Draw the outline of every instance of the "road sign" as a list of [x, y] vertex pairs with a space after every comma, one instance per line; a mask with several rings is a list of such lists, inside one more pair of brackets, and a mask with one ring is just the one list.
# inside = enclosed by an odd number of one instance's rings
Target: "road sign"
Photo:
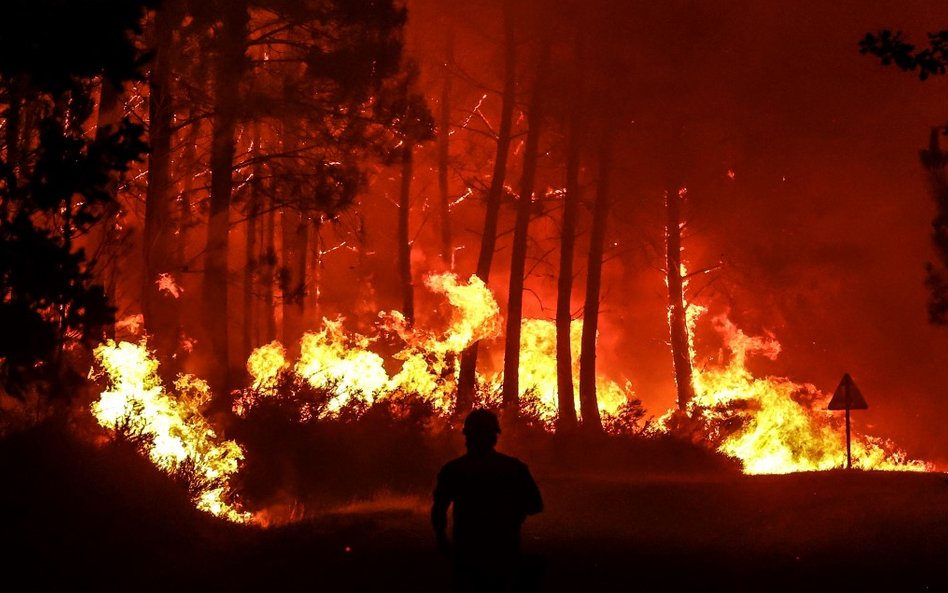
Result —
[[861, 393], [861, 392], [847, 372], [843, 377], [836, 390], [833, 397], [829, 403], [827, 409], [832, 410], [861, 409], [867, 409], [868, 405]]
[[850, 410], [857, 409], [867, 409], [868, 405], [857, 386], [848, 373], [845, 373], [828, 405], [827, 409], [832, 410], [845, 410], [846, 430], [847, 462], [847, 468], [852, 468], [851, 449], [851, 429]]

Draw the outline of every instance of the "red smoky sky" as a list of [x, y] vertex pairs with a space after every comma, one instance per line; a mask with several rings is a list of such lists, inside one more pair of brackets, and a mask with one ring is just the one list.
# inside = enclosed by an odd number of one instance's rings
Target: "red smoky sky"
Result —
[[[903, 31], [913, 43], [924, 44], [926, 32], [948, 27], [948, 3], [911, 1], [625, 2], [596, 0], [582, 5], [605, 16], [609, 27], [592, 42], [599, 55], [622, 58], [614, 70], [589, 66], [622, 105], [614, 125], [622, 129], [602, 305], [600, 364], [605, 375], [630, 379], [651, 415], [660, 416], [676, 400], [668, 346], [661, 259], [663, 179], [671, 170], [688, 188], [685, 260], [692, 271], [724, 261], [723, 267], [692, 282], [692, 300], [711, 309], [696, 331], [699, 365], [718, 354], [721, 344], [710, 327], [710, 315], [726, 312], [749, 335], [773, 334], [784, 348], [777, 360], [751, 360], [755, 374], [782, 376], [832, 392], [845, 372], [850, 373], [868, 401], [869, 410], [854, 413], [855, 430], [891, 439], [914, 457], [948, 463], [948, 329], [927, 324], [923, 266], [935, 257], [929, 236], [935, 210], [918, 157], [933, 126], [948, 122], [948, 76], [924, 81], [859, 54], [858, 43], [867, 33], [886, 28]], [[421, 67], [420, 87], [436, 114], [439, 106], [446, 26], [453, 29], [455, 59], [470, 79], [454, 79], [452, 120], [457, 127], [483, 95], [482, 113], [496, 121], [501, 77], [500, 1], [454, 2], [415, 0], [409, 2], [409, 49]], [[456, 271], [463, 276], [473, 273], [482, 216], [481, 204], [472, 197], [451, 211], [459, 250]], [[555, 307], [554, 259], [532, 266], [525, 314], [552, 318]], [[488, 175], [494, 152], [472, 133], [456, 128], [452, 136], [452, 160]], [[424, 243], [431, 213], [413, 213], [418, 239], [415, 244], [415, 275], [437, 268], [435, 248]], [[383, 203], [367, 222], [370, 237], [374, 226], [380, 252], [387, 252], [394, 207]], [[589, 214], [584, 211], [577, 262], [576, 311], [581, 311]], [[417, 167], [415, 186], [421, 204], [436, 197], [437, 183], [433, 168]], [[506, 292], [508, 251], [502, 238], [490, 284], [499, 296]], [[555, 240], [557, 224], [543, 219], [531, 228], [536, 244]], [[674, 154], [659, 139], [664, 129], [677, 130], [685, 142], [685, 151]], [[562, 185], [562, 170], [552, 166], [539, 174], [548, 186]], [[556, 4], [544, 2], [542, 10], [525, 11], [541, 21], [556, 18]], [[563, 150], [553, 130], [545, 138], [549, 155]], [[508, 182], [517, 185], [519, 163], [514, 156]], [[395, 282], [394, 272], [380, 265], [379, 280]], [[512, 227], [512, 208], [506, 209], [502, 232]], [[525, 72], [520, 93], [525, 98], [531, 79]], [[452, 193], [463, 194], [463, 182], [453, 179]]]

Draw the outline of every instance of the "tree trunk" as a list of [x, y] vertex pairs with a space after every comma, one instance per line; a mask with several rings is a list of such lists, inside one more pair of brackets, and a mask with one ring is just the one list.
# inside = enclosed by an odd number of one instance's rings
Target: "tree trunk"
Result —
[[402, 160], [401, 183], [398, 218], [398, 253], [399, 273], [402, 296], [402, 312], [409, 325], [414, 325], [414, 300], [411, 267], [410, 206], [410, 195], [412, 176], [412, 147], [407, 142], [402, 151]]
[[[105, 290], [109, 303], [116, 306], [117, 267], [114, 258], [110, 261], [109, 249], [117, 241], [116, 220], [121, 210], [117, 200], [118, 190], [118, 176], [114, 174], [108, 185], [110, 199], [98, 228], [95, 250], [95, 267], [97, 275]], [[96, 126], [96, 141], [102, 141], [116, 131], [122, 120], [123, 108], [120, 89], [103, 77], [101, 85]], [[115, 339], [115, 325], [114, 321], [104, 328], [106, 337]]]
[[580, 133], [582, 128], [578, 109], [574, 109], [570, 123], [566, 178], [566, 192], [563, 209], [556, 316], [556, 348], [558, 403], [557, 430], [568, 431], [574, 429], [577, 424], [573, 375], [571, 340], [573, 263], [576, 234], [575, 228], [578, 206], [580, 202], [579, 187]]
[[[6, 165], [4, 173], [10, 198], [10, 203], [15, 203], [18, 199], [19, 189], [19, 181], [18, 176], [20, 153], [19, 147], [20, 143], [22, 108], [22, 99], [20, 90], [21, 82], [15, 78], [9, 85], [8, 107], [4, 115], [6, 120], [4, 133], [5, 145], [5, 157]], [[7, 201], [0, 201], [0, 207], [5, 219], [9, 208]]]
[[296, 208], [286, 204], [283, 209], [282, 222], [282, 248], [283, 254], [281, 270], [281, 284], [283, 300], [283, 332], [282, 339], [285, 346], [294, 352], [304, 331], [306, 280], [306, 258], [308, 246], [308, 227], [306, 216]]
[[595, 433], [602, 432], [602, 425], [598, 406], [596, 361], [597, 355], [598, 321], [600, 301], [603, 257], [606, 237], [606, 227], [610, 204], [610, 179], [612, 164], [612, 140], [608, 137], [602, 140], [599, 158], [599, 176], [596, 191], [587, 268], [587, 280], [583, 316], [580, 362], [580, 411], [583, 430]]
[[[182, 185], [178, 203], [175, 211], [177, 218], [175, 222], [176, 239], [173, 243], [173, 249], [177, 270], [183, 273], [187, 271], [186, 251], [188, 242], [188, 237], [192, 223], [192, 205], [196, 200], [195, 196], [199, 189], [195, 187], [195, 178], [204, 173], [203, 166], [199, 163], [198, 150], [198, 144], [202, 136], [203, 123], [198, 113], [200, 106], [193, 105], [190, 111], [191, 123], [184, 144], [181, 168]], [[178, 346], [179, 357], [174, 361], [179, 365], [183, 363], [186, 353]], [[190, 306], [193, 300], [193, 294], [191, 298], [181, 297], [186, 299], [180, 306]], [[179, 338], [186, 337], [183, 325], [179, 329]], [[206, 69], [200, 65], [199, 73]]]
[[179, 16], [176, 3], [169, 3], [157, 10], [155, 22], [155, 55], [149, 82], [149, 142], [150, 146], [145, 203], [144, 246], [144, 267], [142, 281], [142, 304], [145, 326], [151, 338], [150, 346], [157, 352], [167, 371], [174, 372], [167, 364], [173, 361], [178, 342], [179, 310], [176, 298], [167, 291], [159, 291], [158, 279], [161, 274], [174, 275], [178, 268], [173, 256], [173, 235], [171, 163], [172, 130], [174, 111], [170, 87], [172, 78], [171, 57], [174, 30]]
[[666, 217], [666, 266], [668, 297], [668, 316], [670, 332], [670, 341], [677, 391], [677, 403], [679, 411], [685, 412], [689, 402], [694, 398], [693, 375], [690, 353], [690, 343], [687, 326], [686, 307], [684, 296], [684, 281], [681, 268], [681, 227], [680, 202], [683, 196], [677, 184], [670, 184], [665, 193]]
[[449, 68], [453, 63], [453, 48], [454, 42], [452, 29], [449, 25], [445, 29], [446, 41], [446, 59], [441, 99], [438, 136], [438, 168], [440, 235], [441, 245], [441, 259], [450, 269], [454, 268], [452, 233], [449, 208], [450, 204], [449, 187], [450, 135], [450, 112], [453, 75]]
[[322, 264], [322, 238], [321, 234], [322, 226], [322, 221], [321, 217], [317, 217], [311, 224], [312, 227], [310, 232], [312, 237], [309, 241], [310, 247], [309, 253], [310, 257], [310, 261], [308, 265], [308, 275], [309, 273], [306, 310], [308, 318], [312, 320], [314, 325], [305, 329], [307, 330], [316, 329], [316, 324], [319, 319], [319, 300], [320, 272]]
[[503, 387], [502, 396], [504, 417], [515, 422], [519, 414], [519, 363], [523, 294], [529, 223], [532, 209], [534, 184], [542, 125], [543, 87], [549, 47], [544, 45], [539, 63], [528, 115], [529, 126], [525, 147], [520, 193], [518, 200], [512, 247], [506, 325]]
[[[505, 54], [505, 71], [500, 124], [497, 142], [497, 148], [490, 188], [486, 197], [484, 227], [477, 266], [476, 275], [487, 285], [496, 244], [498, 219], [503, 192], [512, 133], [513, 115], [516, 98], [516, 52], [514, 28], [512, 12], [512, 0], [506, 0], [504, 4]], [[457, 398], [454, 415], [460, 416], [465, 414], [473, 407], [476, 378], [476, 367], [479, 343], [475, 342], [463, 351], [460, 360]]]
[[264, 261], [261, 274], [262, 274], [263, 298], [261, 304], [261, 317], [264, 321], [261, 343], [268, 343], [276, 339], [276, 321], [274, 313], [276, 309], [274, 293], [276, 250], [275, 242], [276, 210], [271, 199], [268, 203], [267, 213], [263, 230], [263, 257]]
[[931, 130], [928, 149], [920, 151], [921, 164], [928, 174], [930, 194], [936, 206], [936, 213], [931, 222], [931, 240], [936, 252], [937, 260], [926, 264], [926, 272], [925, 285], [929, 292], [927, 308], [929, 323], [936, 325], [948, 325], [948, 185], [945, 168], [948, 157], [940, 148], [939, 138], [944, 132], [944, 128], [936, 128]]
[[257, 237], [258, 218], [260, 213], [260, 188], [262, 169], [260, 162], [261, 153], [260, 146], [261, 137], [259, 124], [253, 124], [252, 177], [250, 184], [247, 211], [245, 253], [245, 263], [243, 273], [243, 338], [242, 357], [248, 356], [257, 343], [255, 332], [256, 320], [255, 293], [257, 285], [257, 269], [259, 263]]
[[218, 49], [218, 62], [215, 69], [215, 105], [210, 162], [211, 182], [209, 217], [205, 255], [205, 271], [202, 295], [207, 338], [215, 364], [209, 367], [209, 382], [215, 393], [226, 393], [230, 387], [229, 326], [228, 289], [229, 213], [232, 190], [232, 173], [234, 156], [239, 84], [245, 61], [247, 28], [249, 17], [246, 0], [232, 0], [223, 12]]
[[[303, 201], [299, 199], [303, 192], [300, 181], [290, 176], [281, 186], [281, 254], [279, 270], [279, 285], [282, 297], [282, 324], [281, 341], [293, 356], [298, 354], [299, 342], [305, 330], [306, 290], [306, 264], [308, 244], [308, 220]], [[287, 116], [281, 123], [281, 134], [282, 150], [285, 155], [296, 155], [299, 147], [299, 140], [296, 128], [299, 122]], [[302, 162], [294, 156], [292, 166], [303, 166]]]

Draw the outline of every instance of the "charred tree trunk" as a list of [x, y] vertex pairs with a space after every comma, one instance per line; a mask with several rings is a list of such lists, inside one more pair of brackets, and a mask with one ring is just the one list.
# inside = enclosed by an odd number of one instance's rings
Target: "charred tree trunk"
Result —
[[451, 100], [453, 76], [450, 68], [453, 63], [453, 31], [450, 27], [446, 27], [446, 61], [444, 71], [444, 80], [442, 90], [438, 130], [438, 170], [441, 259], [449, 268], [453, 270], [453, 245], [449, 206], [450, 207], [449, 186], [450, 140], [450, 130]]
[[276, 339], [276, 328], [274, 291], [276, 252], [275, 238], [276, 212], [271, 199], [268, 203], [267, 213], [263, 230], [263, 257], [262, 276], [263, 298], [261, 304], [261, 316], [263, 320], [262, 337], [261, 343], [268, 343]]
[[210, 161], [211, 181], [209, 220], [205, 253], [205, 270], [202, 294], [205, 327], [211, 355], [216, 362], [209, 370], [209, 382], [216, 393], [226, 393], [230, 387], [229, 325], [228, 289], [229, 215], [232, 190], [232, 174], [236, 140], [235, 135], [237, 116], [239, 83], [245, 62], [246, 39], [249, 17], [246, 0], [232, 0], [223, 11], [214, 79], [215, 100]]
[[506, 325], [503, 385], [502, 395], [504, 415], [511, 420], [516, 420], [519, 414], [519, 362], [524, 279], [530, 217], [532, 212], [534, 183], [543, 118], [543, 87], [548, 56], [548, 46], [544, 45], [538, 67], [538, 71], [529, 108], [529, 129], [525, 145], [523, 169], [515, 223], [511, 257]]
[[296, 347], [304, 329], [306, 282], [306, 259], [308, 240], [308, 226], [305, 214], [293, 206], [285, 205], [283, 209], [282, 222], [282, 249], [283, 253], [280, 279], [283, 301], [283, 334], [282, 339], [286, 347], [292, 349]]
[[[308, 267], [309, 276], [308, 285], [306, 310], [307, 314], [310, 319], [317, 320], [319, 312], [320, 280], [321, 282], [320, 274], [322, 263], [322, 217], [317, 217], [312, 223], [311, 236], [313, 237], [309, 240], [310, 248], [310, 261]], [[315, 328], [306, 327], [307, 330]]]
[[[490, 187], [486, 197], [484, 227], [477, 266], [476, 275], [487, 285], [496, 245], [498, 219], [503, 192], [512, 133], [513, 115], [516, 98], [516, 51], [512, 9], [512, 0], [507, 0], [504, 5], [505, 53], [505, 69], [501, 115], [496, 154]], [[479, 343], [475, 342], [463, 351], [460, 358], [457, 399], [455, 409], [455, 415], [463, 415], [473, 406], [476, 378], [476, 367]]]
[[245, 253], [245, 261], [243, 273], [243, 338], [242, 357], [247, 356], [257, 344], [256, 337], [256, 319], [255, 294], [257, 286], [257, 270], [259, 263], [258, 255], [259, 251], [257, 242], [258, 228], [258, 219], [260, 215], [260, 195], [262, 168], [260, 164], [261, 151], [260, 146], [261, 138], [259, 124], [253, 124], [252, 174], [247, 205], [247, 211]]
[[414, 324], [414, 300], [411, 267], [410, 210], [410, 195], [412, 176], [412, 147], [406, 140], [406, 144], [402, 151], [402, 159], [401, 182], [398, 219], [398, 249], [399, 273], [402, 296], [402, 311], [409, 325]]
[[600, 306], [603, 258], [606, 238], [606, 228], [608, 215], [610, 208], [610, 180], [612, 165], [612, 139], [608, 137], [602, 140], [599, 158], [599, 178], [597, 184], [588, 257], [586, 291], [583, 312], [583, 323], [581, 339], [580, 368], [580, 411], [583, 430], [596, 433], [602, 432], [602, 424], [598, 405], [596, 365], [599, 311]]
[[670, 334], [670, 343], [673, 361], [677, 393], [677, 403], [679, 411], [684, 412], [689, 402], [694, 398], [693, 375], [690, 353], [690, 343], [687, 326], [686, 305], [684, 297], [684, 280], [681, 267], [681, 226], [680, 203], [683, 196], [682, 190], [674, 183], [665, 191], [666, 221], [666, 266], [668, 297], [668, 315]]
[[[22, 112], [22, 100], [20, 87], [24, 84], [15, 78], [9, 85], [8, 106], [5, 113], [4, 147], [6, 165], [4, 175], [7, 185], [11, 203], [17, 200], [19, 193], [19, 184], [18, 173], [20, 162], [20, 139]], [[5, 220], [9, 205], [6, 201], [0, 201], [0, 213], [4, 214]]]
[[572, 431], [577, 426], [571, 344], [571, 297], [573, 282], [573, 261], [575, 248], [577, 211], [580, 200], [579, 189], [580, 132], [582, 128], [577, 107], [570, 123], [566, 178], [566, 193], [563, 207], [556, 317], [556, 350], [558, 402], [557, 430]]
[[159, 290], [158, 279], [161, 274], [174, 275], [178, 268], [173, 255], [173, 205], [171, 173], [171, 149], [174, 112], [170, 90], [172, 73], [171, 62], [174, 29], [180, 16], [175, 2], [169, 2], [156, 12], [155, 29], [156, 43], [154, 60], [149, 82], [149, 143], [148, 182], [145, 200], [144, 250], [144, 267], [142, 281], [142, 304], [145, 326], [151, 337], [151, 345], [165, 363], [171, 362], [177, 347], [179, 320], [178, 303], [173, 295]]
[[[281, 213], [281, 253], [279, 271], [279, 283], [282, 299], [282, 332], [281, 339], [286, 348], [295, 356], [304, 328], [306, 301], [306, 259], [309, 239], [308, 234], [308, 221], [304, 203], [300, 198], [303, 193], [302, 182], [291, 174], [281, 185], [282, 194]], [[281, 124], [281, 137], [283, 154], [296, 155], [299, 148], [299, 139], [296, 132], [297, 121], [291, 118], [285, 118]], [[291, 164], [296, 167], [302, 166], [301, 162], [294, 156]]]
[[[105, 289], [108, 300], [113, 306], [117, 304], [117, 293], [116, 286], [117, 278], [115, 261], [110, 261], [110, 249], [117, 240], [116, 221], [121, 209], [117, 200], [118, 192], [118, 177], [114, 175], [108, 186], [108, 191], [111, 199], [99, 224], [94, 264], [97, 274]], [[117, 130], [123, 115], [123, 107], [121, 99], [121, 90], [103, 77], [101, 84], [96, 127], [96, 141], [102, 141]], [[115, 325], [114, 320], [104, 328], [106, 337], [115, 339]]]
[[[192, 205], [195, 201], [195, 195], [199, 190], [195, 185], [196, 176], [203, 174], [203, 168], [199, 162], [198, 151], [198, 143], [202, 136], [202, 122], [198, 114], [199, 106], [194, 106], [190, 114], [193, 121], [189, 127], [187, 138], [184, 144], [181, 173], [182, 179], [181, 190], [175, 211], [177, 218], [175, 222], [176, 239], [173, 243], [175, 261], [179, 266], [178, 270], [184, 273], [188, 271], [186, 253], [189, 231], [193, 225], [192, 216]], [[179, 338], [185, 337], [184, 324], [179, 325]], [[180, 362], [183, 355], [179, 346], [179, 357], [175, 362]], [[191, 304], [191, 300], [187, 300], [179, 306], [186, 306]], [[205, 68], [201, 67], [199, 72]]]
[[931, 222], [931, 238], [938, 260], [927, 263], [925, 285], [929, 292], [927, 308], [929, 322], [936, 325], [948, 325], [948, 185], [945, 168], [948, 163], [948, 156], [940, 148], [939, 137], [945, 131], [941, 129], [932, 129], [928, 149], [920, 151], [920, 158], [922, 165], [928, 174], [930, 192], [936, 207], [936, 213]]

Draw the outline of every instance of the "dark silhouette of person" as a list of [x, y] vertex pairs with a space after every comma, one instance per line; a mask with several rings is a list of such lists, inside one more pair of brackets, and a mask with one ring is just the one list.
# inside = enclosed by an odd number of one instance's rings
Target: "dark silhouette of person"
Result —
[[[455, 583], [458, 591], [500, 593], [519, 591], [521, 575], [520, 562], [520, 528], [527, 517], [543, 510], [541, 494], [526, 464], [516, 458], [498, 452], [494, 449], [501, 429], [496, 415], [485, 409], [476, 409], [466, 417], [463, 428], [467, 450], [466, 454], [445, 464], [439, 472], [433, 495], [431, 518], [440, 551], [453, 559]], [[447, 509], [452, 505], [453, 541], [449, 541], [447, 534]]]

